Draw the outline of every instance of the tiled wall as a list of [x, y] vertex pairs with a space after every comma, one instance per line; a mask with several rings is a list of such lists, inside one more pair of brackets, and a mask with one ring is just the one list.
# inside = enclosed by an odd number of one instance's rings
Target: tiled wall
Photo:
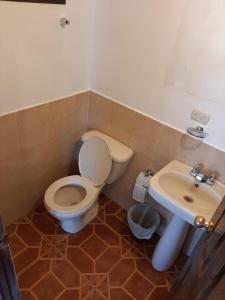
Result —
[[18, 217], [25, 214], [35, 205], [43, 199], [43, 195], [47, 187], [55, 180], [69, 174], [74, 166], [73, 160], [74, 156], [74, 145], [81, 135], [87, 128], [89, 92], [78, 95], [20, 111], [0, 117], [0, 139], [1, 143], [0, 152], [0, 213], [3, 217], [6, 224]]
[[107, 99], [94, 93], [90, 93], [89, 120], [89, 128], [96, 128], [115, 138], [132, 148], [136, 152], [124, 177], [116, 183], [105, 188], [105, 193], [111, 198], [119, 203], [126, 208], [132, 203], [132, 199], [131, 194], [135, 180], [139, 172], [147, 168], [151, 168], [155, 171], [157, 171], [173, 159], [179, 160], [191, 165], [198, 163], [203, 163], [206, 169], [210, 168], [219, 172], [219, 179], [225, 183], [225, 153], [215, 149], [175, 130], [123, 106]]
[[105, 187], [104, 193], [127, 209], [132, 202], [132, 188], [138, 173], [147, 168], [152, 168], [155, 172], [173, 159], [177, 159], [192, 165], [198, 162], [204, 163], [206, 168], [212, 168], [219, 172], [220, 180], [225, 182], [225, 153], [197, 141], [179, 132], [108, 99], [91, 92], [89, 92], [38, 106], [0, 117], [0, 139], [1, 143], [0, 152], [0, 212], [6, 224], [26, 213], [43, 199], [43, 195], [46, 189], [54, 180], [75, 172], [74, 151], [75, 145], [79, 140], [81, 135], [87, 128], [100, 130], [129, 146], [134, 150], [135, 154], [124, 177], [116, 183]]

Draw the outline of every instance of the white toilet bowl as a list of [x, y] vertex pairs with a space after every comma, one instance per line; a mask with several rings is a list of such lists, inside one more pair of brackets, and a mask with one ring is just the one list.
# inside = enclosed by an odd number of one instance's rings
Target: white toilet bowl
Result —
[[[97, 131], [86, 132], [82, 138], [83, 142], [84, 142], [80, 150], [78, 162], [81, 176], [78, 175], [65, 177], [54, 182], [47, 190], [44, 197], [44, 203], [46, 208], [52, 216], [59, 220], [62, 228], [67, 232], [74, 233], [79, 231], [96, 217], [98, 212], [98, 196], [108, 179], [110, 179], [110, 183], [113, 182], [120, 177], [125, 170], [127, 164], [133, 154], [133, 151], [115, 140]], [[114, 166], [113, 161], [115, 150], [117, 156], [120, 149], [119, 145], [122, 145], [122, 155], [123, 161], [121, 161]], [[124, 149], [127, 149], [127, 156], [125, 156]]]
[[[98, 206], [97, 199], [101, 188], [94, 187], [94, 186], [87, 178], [75, 175], [62, 178], [53, 183], [48, 189], [45, 194], [45, 206], [52, 216], [59, 220], [61, 226], [66, 232], [70, 232], [72, 233], [77, 232], [83, 228], [86, 224], [92, 221], [96, 217], [98, 210]], [[84, 220], [83, 218], [87, 218]]]

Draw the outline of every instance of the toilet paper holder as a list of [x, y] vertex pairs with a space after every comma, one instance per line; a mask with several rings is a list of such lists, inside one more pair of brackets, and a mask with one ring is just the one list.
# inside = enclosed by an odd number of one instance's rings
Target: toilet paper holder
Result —
[[132, 196], [133, 199], [139, 202], [144, 203], [147, 193], [149, 185], [150, 179], [154, 174], [154, 172], [150, 169], [145, 170], [147, 171], [141, 171], [137, 177], [134, 186]]
[[152, 176], [154, 176], [154, 171], [151, 169], [146, 169], [148, 170], [144, 171], [144, 175], [147, 177]]

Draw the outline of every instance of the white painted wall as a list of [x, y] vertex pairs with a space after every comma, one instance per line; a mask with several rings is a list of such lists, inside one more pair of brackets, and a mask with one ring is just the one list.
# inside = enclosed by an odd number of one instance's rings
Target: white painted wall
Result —
[[[0, 1], [0, 114], [2, 114], [46, 101], [70, 95], [80, 91], [88, 89], [88, 76], [90, 41], [91, 17], [93, 0], [67, 0], [67, 5], [59, 5]], [[63, 29], [59, 26], [59, 20], [62, 15], [69, 17], [71, 25]]]
[[[183, 131], [190, 125], [197, 125], [189, 119], [192, 108], [198, 108], [211, 114], [212, 118], [205, 130], [209, 133], [206, 142], [225, 151], [225, 128], [224, 124], [225, 108], [225, 25], [225, 5], [224, 0], [122, 0], [67, 0], [67, 5], [56, 5], [0, 1], [0, 115], [12, 111], [76, 93], [90, 87], [94, 90]], [[59, 18], [65, 14], [71, 21], [71, 25], [62, 30], [59, 24]]]
[[210, 123], [205, 127], [208, 134], [206, 142], [225, 151], [225, 128], [224, 123], [225, 111], [225, 0], [138, 0], [96, 0], [95, 37], [92, 61], [92, 76], [91, 85], [94, 90], [142, 112], [183, 131], [190, 125], [197, 125], [189, 118], [193, 108], [201, 109], [211, 115]]

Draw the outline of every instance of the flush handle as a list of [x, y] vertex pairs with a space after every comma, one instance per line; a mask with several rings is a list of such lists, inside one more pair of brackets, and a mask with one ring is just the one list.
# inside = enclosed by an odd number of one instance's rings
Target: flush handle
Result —
[[214, 229], [215, 225], [213, 221], [211, 220], [207, 222], [203, 216], [197, 216], [195, 219], [195, 225], [199, 228], [203, 228], [207, 229], [208, 232], [212, 231]]

